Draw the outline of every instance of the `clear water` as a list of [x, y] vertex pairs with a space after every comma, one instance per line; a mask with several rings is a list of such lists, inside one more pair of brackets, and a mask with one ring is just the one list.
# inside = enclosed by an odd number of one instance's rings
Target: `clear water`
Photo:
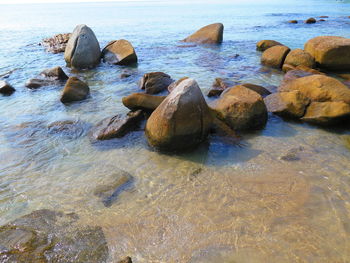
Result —
[[[80, 214], [81, 223], [102, 226], [108, 240], [112, 263], [128, 254], [137, 262], [350, 262], [350, 129], [321, 129], [304, 124], [284, 121], [272, 115], [265, 129], [252, 134], [243, 134], [243, 147], [232, 146], [215, 136], [193, 153], [181, 155], [166, 155], [155, 152], [148, 147], [142, 131], [101, 144], [92, 144], [86, 135], [88, 128], [103, 118], [128, 111], [121, 105], [121, 97], [138, 91], [137, 80], [148, 71], [164, 71], [176, 79], [187, 75], [197, 80], [204, 93], [208, 91], [215, 77], [223, 77], [239, 82], [249, 82], [266, 86], [278, 85], [282, 77], [279, 72], [263, 69], [259, 66], [260, 53], [255, 51], [255, 43], [262, 39], [275, 39], [293, 48], [301, 48], [308, 39], [320, 35], [336, 35], [350, 37], [350, 4], [342, 1], [311, 0], [300, 1], [248, 2], [240, 3], [236, 1], [212, 3], [154, 2], [24, 5], [1, 6], [0, 27], [0, 74], [16, 69], [7, 80], [16, 87], [17, 92], [10, 97], [0, 97], [0, 224], [5, 223], [39, 208], [46, 208]], [[139, 58], [139, 65], [131, 69], [135, 75], [123, 81], [119, 76], [125, 68], [102, 64], [94, 70], [76, 73], [64, 68], [68, 74], [78, 76], [88, 82], [92, 91], [90, 99], [67, 106], [59, 102], [60, 87], [44, 87], [35, 91], [27, 90], [23, 83], [46, 68], [65, 65], [62, 54], [48, 54], [36, 43], [57, 33], [71, 32], [76, 24], [88, 24], [95, 32], [102, 47], [110, 40], [123, 38], [133, 42]], [[93, 190], [103, 178], [113, 173], [117, 168], [127, 171], [135, 177], [134, 187], [120, 195], [117, 201], [107, 208], [93, 194]], [[219, 21], [225, 24], [224, 43], [219, 47], [179, 47], [179, 41], [203, 25]], [[46, 127], [51, 122], [69, 119], [82, 122], [82, 130], [72, 137], [49, 134]], [[329, 15], [326, 22], [310, 25], [285, 23], [292, 19], [301, 19]], [[299, 161], [288, 162], [281, 159], [290, 149], [302, 147]]]

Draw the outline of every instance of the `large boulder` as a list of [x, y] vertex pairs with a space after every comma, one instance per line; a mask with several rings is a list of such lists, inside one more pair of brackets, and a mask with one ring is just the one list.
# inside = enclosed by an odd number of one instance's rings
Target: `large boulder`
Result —
[[311, 123], [321, 125], [330, 125], [339, 123], [345, 120], [350, 120], [350, 105], [346, 103], [341, 101], [331, 102], [312, 102], [308, 108], [302, 120]]
[[134, 112], [130, 112], [124, 116], [120, 114], [112, 117], [105, 118], [94, 127], [91, 132], [91, 137], [95, 140], [107, 140], [115, 138], [119, 138], [123, 137], [128, 133], [135, 130], [139, 127], [140, 122], [143, 120], [144, 116], [141, 110], [138, 110]]
[[133, 64], [137, 62], [137, 56], [135, 51], [132, 45], [129, 41], [122, 39], [121, 40], [117, 40], [109, 42], [106, 47], [102, 50], [102, 57], [104, 62], [107, 62], [111, 64], [122, 65], [128, 65]]
[[144, 74], [144, 75], [140, 81], [140, 88], [145, 90], [146, 95], [147, 94], [155, 94], [159, 93], [163, 91], [166, 91], [169, 85], [175, 81], [167, 74], [162, 72], [150, 72], [152, 73], [148, 73]]
[[156, 109], [151, 115], [147, 122], [145, 132], [150, 145], [158, 149], [166, 151], [176, 151], [191, 148], [197, 145], [206, 139], [212, 122], [212, 115], [200, 89], [196, 81], [192, 79], [185, 79], [178, 85]]
[[88, 26], [84, 25], [78, 25], [74, 30], [67, 44], [65, 51], [64, 57], [67, 64], [69, 66], [76, 69], [85, 69], [92, 68], [99, 64], [101, 56], [101, 53], [99, 43], [94, 33]]
[[139, 110], [139, 109], [147, 111], [152, 111], [156, 109], [163, 101], [166, 97], [167, 96], [157, 96], [141, 93], [134, 93], [130, 95], [122, 98], [122, 102], [124, 106], [125, 106], [131, 110]]
[[221, 23], [214, 23], [216, 24], [211, 24], [204, 27], [200, 29], [182, 41], [187, 42], [193, 42], [203, 44], [218, 44], [222, 43], [223, 39], [223, 35], [224, 25]]
[[274, 40], [263, 40], [259, 41], [256, 45], [256, 49], [259, 51], [264, 51], [274, 46], [278, 46], [279, 45], [283, 46], [284, 45], [279, 42]]
[[234, 130], [242, 130], [257, 129], [262, 128], [266, 124], [268, 115], [266, 107], [262, 97], [256, 92], [241, 85], [237, 85], [239, 86], [232, 87], [228, 89], [223, 92], [218, 100], [213, 104], [213, 108], [216, 113], [217, 117], [223, 121]]
[[89, 94], [90, 90], [89, 86], [87, 84], [80, 80], [76, 77], [70, 77], [67, 82], [63, 90], [61, 97], [61, 101], [62, 103], [66, 103], [74, 101], [78, 101], [86, 99]]
[[304, 47], [305, 51], [309, 53], [314, 57], [316, 62], [320, 67], [325, 68], [331, 70], [350, 70], [350, 39], [341, 37], [333, 36], [321, 36], [312, 39], [307, 42]]
[[313, 101], [321, 102], [330, 101], [343, 101], [350, 104], [350, 88], [345, 85], [337, 79], [323, 75], [312, 75], [310, 76], [302, 77], [289, 82], [283, 86], [283, 90], [286, 91], [298, 90], [305, 96]]
[[311, 101], [298, 91], [294, 90], [295, 91], [275, 93], [268, 96], [264, 100], [268, 111], [273, 113], [282, 117], [291, 118], [301, 118], [305, 113], [306, 108]]
[[290, 90], [288, 86], [289, 83], [299, 78], [300, 78], [317, 74], [309, 71], [306, 71], [295, 68], [294, 70], [291, 70], [287, 72], [284, 76], [282, 81], [278, 89], [278, 91], [282, 92], [285, 91], [290, 91]]
[[184, 80], [189, 78], [187, 77], [183, 77], [177, 80], [178, 81], [173, 82], [168, 86], [167, 90], [170, 92], [173, 92], [171, 91], [177, 87], [175, 86], [177, 86]]
[[261, 63], [264, 65], [269, 66], [275, 68], [281, 69], [283, 64], [286, 57], [290, 51], [290, 49], [288, 47], [280, 45], [276, 45], [264, 51], [261, 58]]
[[7, 95], [7, 96], [10, 95], [15, 92], [15, 90], [11, 85], [4, 81], [0, 80], [0, 94]]
[[291, 65], [295, 67], [302, 65], [311, 68], [315, 67], [315, 61], [313, 57], [307, 52], [301, 49], [293, 49], [295, 50], [290, 51], [287, 56], [284, 62], [286, 64], [287, 64]]
[[41, 43], [42, 46], [46, 47], [46, 51], [52, 53], [56, 54], [57, 53], [65, 52], [66, 47], [69, 40], [71, 36], [71, 33], [66, 33], [62, 34], [58, 34], [50, 38], [43, 39]]

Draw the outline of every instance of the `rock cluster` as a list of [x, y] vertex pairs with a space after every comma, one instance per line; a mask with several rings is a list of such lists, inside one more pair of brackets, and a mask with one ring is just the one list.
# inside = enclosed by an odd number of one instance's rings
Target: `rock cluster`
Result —
[[63, 34], [58, 34], [50, 38], [43, 39], [41, 43], [42, 46], [46, 47], [46, 51], [52, 53], [58, 53], [65, 52], [66, 47], [69, 40], [71, 36], [71, 33], [65, 33]]

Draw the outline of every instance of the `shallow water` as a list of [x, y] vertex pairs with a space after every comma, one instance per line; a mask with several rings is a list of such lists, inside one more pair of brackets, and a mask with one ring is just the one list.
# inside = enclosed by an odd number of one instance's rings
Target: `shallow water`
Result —
[[[308, 0], [261, 3], [173, 3], [155, 2], [25, 5], [0, 6], [0, 74], [16, 69], [7, 80], [18, 89], [11, 97], [0, 97], [0, 223], [4, 224], [20, 216], [41, 208], [78, 213], [82, 224], [100, 225], [103, 229], [109, 243], [111, 263], [128, 255], [139, 262], [350, 262], [350, 128], [322, 129], [299, 123], [282, 121], [279, 117], [271, 116], [264, 130], [250, 134], [243, 134], [242, 146], [234, 146], [214, 135], [194, 152], [181, 155], [168, 155], [157, 153], [148, 147], [142, 131], [132, 133], [124, 138], [96, 144], [91, 143], [87, 135], [89, 128], [105, 117], [128, 111], [121, 104], [122, 97], [138, 90], [137, 81], [145, 72], [164, 71], [176, 79], [187, 75], [197, 80], [204, 93], [208, 91], [215, 77], [229, 78], [233, 81], [266, 85], [278, 85], [282, 77], [281, 73], [259, 66], [260, 53], [255, 51], [255, 43], [262, 39], [275, 39], [293, 48], [302, 48], [307, 39], [320, 35], [336, 35], [350, 37], [349, 4], [345, 2]], [[62, 54], [48, 54], [37, 44], [41, 39], [58, 33], [69, 32], [79, 23], [87, 23], [95, 32], [102, 47], [110, 40], [124, 38], [132, 41], [139, 58], [138, 66], [130, 69], [134, 72], [131, 78], [121, 80], [119, 76], [126, 68], [102, 64], [92, 71], [72, 72], [65, 65]], [[44, 87], [34, 92], [23, 87], [26, 80], [35, 76], [44, 69], [61, 65], [68, 74], [78, 76], [88, 82], [92, 92], [90, 99], [66, 106], [60, 103], [58, 98], [62, 87]], [[93, 193], [101, 180], [120, 168], [135, 176], [133, 187], [124, 191], [110, 207], [106, 207]], [[225, 26], [224, 43], [219, 47], [182, 47], [178, 41], [200, 27], [213, 22], [222, 22]], [[47, 127], [51, 122], [68, 119], [78, 121], [78, 130], [68, 136], [50, 133]], [[322, 15], [331, 16], [326, 22], [310, 25], [285, 23], [292, 19], [301, 20]], [[297, 153], [299, 160], [289, 161], [280, 157]]]

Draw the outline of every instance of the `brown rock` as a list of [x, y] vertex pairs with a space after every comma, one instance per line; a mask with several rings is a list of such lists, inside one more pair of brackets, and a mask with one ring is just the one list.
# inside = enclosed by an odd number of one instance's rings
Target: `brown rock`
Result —
[[166, 97], [167, 96], [157, 96], [141, 93], [134, 93], [130, 95], [122, 98], [122, 102], [125, 106], [131, 110], [137, 110], [139, 109], [147, 111], [152, 111], [156, 109], [163, 101]]
[[289, 21], [288, 22], [288, 23], [295, 24], [299, 23], [298, 22], [297, 20], [291, 20]]
[[331, 70], [350, 70], [350, 39], [341, 37], [333, 36], [321, 36], [312, 39], [307, 42], [304, 47], [305, 51], [315, 58], [316, 63], [322, 68], [325, 68]]
[[68, 77], [62, 69], [61, 67], [54, 67], [56, 68], [47, 69], [41, 72], [39, 76], [35, 78], [29, 79], [25, 84], [26, 87], [30, 89], [36, 89], [45, 86], [58, 85], [60, 84], [68, 79]]
[[346, 103], [341, 101], [335, 102], [312, 102], [308, 108], [305, 115], [302, 119], [307, 122], [320, 125], [330, 125], [339, 123], [344, 120], [350, 120], [350, 105]]
[[314, 18], [307, 18], [309, 19], [305, 20], [305, 23], [308, 24], [312, 24], [316, 23], [316, 19]]
[[279, 45], [283, 46], [284, 45], [279, 42], [272, 40], [263, 40], [259, 41], [256, 45], [256, 49], [259, 51], [264, 51], [274, 46], [279, 46]]
[[122, 39], [121, 40], [117, 40], [109, 42], [106, 47], [102, 50], [102, 57], [104, 61], [112, 64], [121, 65], [128, 65], [132, 64], [137, 63], [137, 56], [135, 51], [132, 45], [129, 41]]
[[150, 145], [158, 149], [166, 151], [176, 151], [191, 148], [196, 146], [207, 138], [212, 121], [212, 117], [208, 106], [198, 85], [194, 79], [186, 79], [181, 82], [156, 109], [151, 115], [147, 122], [145, 132]]
[[132, 263], [132, 259], [129, 257], [127, 257], [123, 259], [119, 261], [117, 262], [119, 263]]
[[282, 71], [285, 72], [292, 71], [290, 70], [294, 70], [297, 68], [293, 66], [288, 64], [284, 63], [282, 67]]
[[59, 34], [54, 36], [50, 38], [43, 39], [42, 43], [41, 44], [45, 47], [47, 52], [56, 53], [66, 52], [65, 51], [65, 49], [71, 35], [70, 33], [66, 33], [64, 34]]
[[319, 16], [319, 18], [329, 18], [329, 16]]
[[291, 70], [286, 73], [278, 89], [278, 91], [282, 92], [285, 91], [290, 91], [288, 85], [291, 82], [299, 78], [303, 78], [302, 77], [314, 75], [314, 73], [308, 72], [303, 70], [295, 69], [296, 70]]
[[183, 80], [188, 79], [188, 77], [184, 77], [170, 84], [167, 89], [168, 89], [169, 93], [170, 92], [178, 86]]
[[345, 85], [336, 79], [334, 78], [322, 75], [312, 75], [296, 79], [287, 83], [283, 88], [284, 91], [288, 91], [297, 90], [312, 101], [320, 102], [331, 101], [342, 101], [346, 103], [350, 104], [350, 89]]
[[263, 97], [265, 97], [271, 94], [271, 92], [265, 88], [259, 85], [252, 84], [250, 83], [243, 83], [245, 84], [240, 84], [240, 85], [245, 87], [256, 92]]
[[222, 43], [223, 39], [223, 32], [224, 28], [223, 24], [219, 23], [214, 23], [216, 24], [211, 24], [204, 27], [200, 29], [182, 41], [187, 42], [193, 42], [203, 44], [218, 44]]
[[53, 68], [44, 70], [44, 71], [39, 74], [42, 76], [42, 77], [54, 80], [64, 81], [68, 79], [68, 77], [65, 73], [61, 67], [55, 67]]
[[140, 122], [144, 119], [144, 115], [141, 110], [138, 110], [133, 112], [129, 112], [126, 116], [118, 115], [110, 117], [104, 119], [95, 126], [92, 130], [90, 134], [93, 139], [98, 140], [108, 140], [114, 138], [119, 138], [123, 137], [128, 133], [135, 130], [139, 127]]
[[220, 78], [216, 78], [214, 82], [210, 91], [209, 91], [207, 96], [209, 97], [220, 96], [223, 91], [229, 87], [233, 86], [235, 83], [231, 81], [224, 79]]
[[257, 93], [243, 86], [240, 85], [230, 88], [223, 92], [218, 100], [214, 103], [213, 108], [215, 110], [217, 117], [223, 121], [234, 130], [240, 130], [257, 129], [261, 128], [266, 124], [267, 120], [267, 110], [263, 100], [261, 96]]
[[83, 100], [89, 95], [90, 90], [88, 85], [76, 77], [70, 77], [67, 82], [63, 90], [61, 98], [61, 102], [64, 103]]
[[162, 72], [150, 72], [152, 73], [148, 73], [144, 74], [144, 75], [140, 81], [140, 88], [145, 90], [146, 94], [156, 94], [166, 90], [170, 84], [174, 82], [174, 81], [169, 75]]
[[261, 58], [261, 63], [264, 65], [269, 66], [275, 68], [281, 69], [283, 64], [286, 57], [290, 51], [290, 49], [288, 47], [280, 45], [276, 45], [278, 46], [274, 46], [264, 51]]
[[311, 101], [299, 92], [299, 91], [295, 91], [275, 93], [268, 96], [264, 100], [268, 111], [273, 113], [282, 117], [293, 118], [300, 118], [304, 115], [306, 107], [307, 107]]
[[7, 96], [10, 95], [15, 92], [15, 90], [11, 85], [4, 81], [1, 81], [0, 79], [0, 94], [7, 95]]
[[291, 51], [290, 51], [287, 56], [284, 62], [286, 64], [292, 65], [292, 66], [296, 67], [302, 65], [311, 68], [315, 67], [315, 61], [313, 57], [308, 53], [305, 51], [301, 49], [295, 49]]

